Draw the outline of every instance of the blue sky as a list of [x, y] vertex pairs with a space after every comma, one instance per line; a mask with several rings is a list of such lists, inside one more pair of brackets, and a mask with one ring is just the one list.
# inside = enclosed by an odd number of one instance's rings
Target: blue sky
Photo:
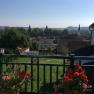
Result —
[[48, 27], [61, 27], [74, 26], [78, 26], [80, 24], [82, 26], [87, 26], [94, 22], [94, 0], [0, 0], [0, 25], [3, 26], [28, 26], [30, 23], [31, 27], [46, 27], [44, 26], [48, 25]]

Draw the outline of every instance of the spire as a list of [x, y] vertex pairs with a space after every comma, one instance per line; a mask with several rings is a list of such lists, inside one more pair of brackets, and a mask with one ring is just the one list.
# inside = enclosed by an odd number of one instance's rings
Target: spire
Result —
[[80, 23], [78, 26], [78, 35], [80, 35]]
[[79, 23], [78, 30], [79, 32], [80, 30], [80, 25]]
[[31, 26], [29, 24], [28, 31], [28, 35], [31, 36]]

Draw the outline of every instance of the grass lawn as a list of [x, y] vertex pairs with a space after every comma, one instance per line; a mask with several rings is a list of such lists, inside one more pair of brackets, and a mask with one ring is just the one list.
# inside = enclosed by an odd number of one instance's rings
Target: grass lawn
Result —
[[[39, 61], [40, 64], [63, 64], [63, 59], [54, 59], [44, 58], [40, 58]], [[28, 58], [22, 58], [18, 57], [20, 58], [16, 58], [14, 62], [27, 62], [25, 63], [31, 62], [31, 58], [26, 57]]]

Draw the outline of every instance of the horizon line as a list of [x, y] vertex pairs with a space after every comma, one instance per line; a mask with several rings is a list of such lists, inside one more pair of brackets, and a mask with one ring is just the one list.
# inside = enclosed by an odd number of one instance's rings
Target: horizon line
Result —
[[[78, 25], [74, 26], [76, 25], [71, 25], [63, 27], [52, 27], [47, 25], [43, 26], [33, 26], [29, 24], [28, 26], [24, 25], [26, 26], [22, 25], [24, 26], [20, 25], [22, 26], [18, 25], [0, 25], [0, 27], [27, 27], [31, 26], [31, 28], [45, 28], [47, 26], [49, 28], [62, 28], [75, 27], [79, 27], [79, 25], [77, 26]], [[88, 26], [81, 26], [80, 24], [80, 27], [90, 27]]]

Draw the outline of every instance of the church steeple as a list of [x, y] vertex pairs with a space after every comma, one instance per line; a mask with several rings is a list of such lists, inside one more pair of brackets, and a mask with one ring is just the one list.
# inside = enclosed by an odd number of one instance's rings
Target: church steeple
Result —
[[31, 26], [29, 25], [28, 30], [28, 34], [31, 38]]
[[78, 35], [80, 35], [80, 25], [79, 23], [78, 30]]

